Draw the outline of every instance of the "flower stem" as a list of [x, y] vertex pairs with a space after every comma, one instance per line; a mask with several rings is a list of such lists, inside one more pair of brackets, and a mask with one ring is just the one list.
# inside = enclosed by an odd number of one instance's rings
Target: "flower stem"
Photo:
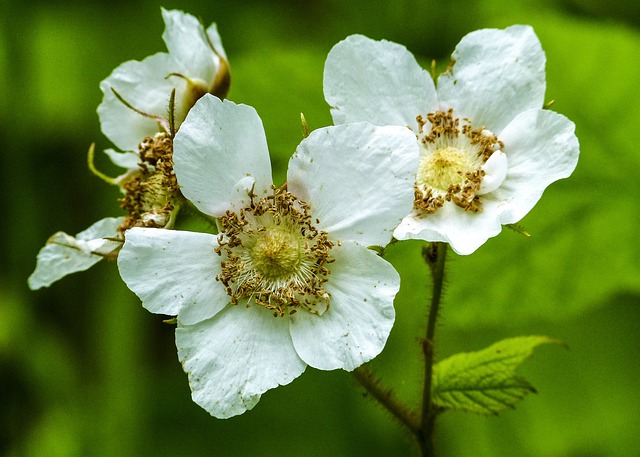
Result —
[[396, 399], [391, 390], [385, 387], [376, 379], [371, 371], [362, 365], [353, 371], [356, 380], [383, 406], [411, 432], [417, 441], [421, 457], [435, 457], [433, 442], [433, 433], [435, 421], [439, 409], [432, 404], [431, 397], [434, 355], [434, 342], [436, 326], [443, 293], [444, 276], [447, 247], [447, 243], [435, 242], [422, 248], [422, 255], [425, 262], [429, 267], [433, 284], [430, 306], [425, 337], [422, 341], [422, 347], [424, 358], [424, 378], [421, 408], [419, 420], [413, 411]]
[[445, 243], [436, 242], [422, 248], [422, 256], [429, 267], [433, 281], [433, 285], [425, 338], [422, 342], [422, 346], [424, 357], [424, 378], [421, 413], [420, 428], [417, 435], [422, 457], [435, 457], [432, 438], [437, 409], [432, 405], [431, 398], [434, 352], [434, 343], [436, 324], [442, 297], [447, 246]]
[[397, 419], [405, 426], [406, 426], [413, 435], [417, 435], [420, 429], [420, 425], [416, 416], [413, 411], [411, 411], [395, 397], [391, 389], [385, 387], [381, 383], [368, 368], [361, 366], [353, 371], [354, 377], [368, 392]]

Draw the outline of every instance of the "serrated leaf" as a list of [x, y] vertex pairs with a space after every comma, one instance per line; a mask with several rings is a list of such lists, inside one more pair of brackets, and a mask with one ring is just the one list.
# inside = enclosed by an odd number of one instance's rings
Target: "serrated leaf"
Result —
[[512, 409], [516, 403], [535, 390], [530, 383], [515, 373], [518, 367], [533, 354], [534, 348], [542, 344], [561, 342], [544, 336], [524, 336], [502, 340], [480, 351], [456, 354], [436, 364], [433, 373], [432, 401], [436, 406], [447, 409], [459, 410], [486, 415], [493, 415], [508, 409]]

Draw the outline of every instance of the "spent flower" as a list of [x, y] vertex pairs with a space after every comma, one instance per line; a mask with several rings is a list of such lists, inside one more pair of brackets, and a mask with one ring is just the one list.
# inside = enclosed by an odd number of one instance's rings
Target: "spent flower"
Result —
[[324, 76], [324, 90], [335, 124], [366, 121], [379, 125], [405, 125], [413, 131], [421, 150], [415, 184], [414, 207], [394, 232], [396, 239], [419, 239], [449, 243], [458, 254], [470, 254], [501, 231], [501, 226], [518, 222], [533, 208], [548, 185], [571, 174], [577, 164], [579, 147], [574, 124], [562, 115], [543, 108], [545, 88], [545, 55], [532, 27], [517, 25], [502, 30], [484, 29], [467, 34], [455, 48], [450, 67], [434, 81], [404, 46], [386, 41], [376, 41], [360, 35], [353, 35], [334, 46], [327, 58]]
[[124, 282], [141, 298], [144, 307], [154, 313], [177, 316], [176, 342], [179, 358], [189, 376], [193, 400], [217, 418], [231, 417], [252, 408], [266, 390], [291, 382], [309, 366], [324, 370], [342, 369], [352, 370], [381, 352], [395, 319], [393, 300], [399, 288], [399, 276], [392, 266], [367, 247], [389, 243], [394, 229], [411, 207], [419, 151], [413, 135], [407, 128], [362, 123], [318, 129], [303, 140], [290, 160], [286, 184], [276, 188], [273, 184], [267, 144], [260, 118], [253, 108], [205, 95], [192, 109], [175, 138], [174, 167], [183, 194], [202, 212], [215, 218], [220, 232], [216, 234], [145, 228], [130, 228], [117, 262]]
[[[102, 131], [121, 151], [135, 151], [141, 140], [146, 137], [152, 137], [159, 131], [170, 132], [172, 122], [178, 127], [196, 100], [206, 93], [212, 93], [222, 98], [226, 96], [230, 83], [229, 65], [215, 23], [206, 28], [193, 16], [176, 10], [163, 9], [162, 14], [166, 27], [162, 36], [169, 51], [154, 54], [140, 61], [127, 61], [116, 68], [100, 85], [104, 98], [98, 109]], [[175, 96], [172, 112], [169, 112], [170, 98], [174, 90]]]
[[173, 136], [188, 111], [204, 93], [213, 93], [222, 97], [226, 95], [230, 82], [229, 66], [215, 23], [205, 29], [195, 17], [182, 12], [161, 9], [166, 28], [163, 37], [169, 52], [155, 54], [141, 61], [128, 61], [119, 66], [100, 85], [104, 98], [98, 109], [103, 133], [123, 152], [110, 149], [104, 151], [115, 165], [124, 169], [120, 176], [111, 178], [96, 170], [93, 160], [94, 146], [89, 149], [89, 167], [92, 172], [111, 184], [119, 186], [124, 195], [118, 202], [127, 213], [125, 218], [105, 218], [74, 237], [62, 232], [55, 233], [38, 254], [36, 268], [28, 281], [30, 288], [36, 289], [47, 286], [69, 274], [87, 269], [101, 259], [116, 257], [125, 231], [133, 226], [172, 228], [182, 200], [173, 171]]

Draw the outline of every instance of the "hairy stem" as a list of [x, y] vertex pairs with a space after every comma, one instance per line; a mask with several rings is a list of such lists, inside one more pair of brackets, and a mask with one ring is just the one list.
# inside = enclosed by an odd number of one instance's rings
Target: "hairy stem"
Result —
[[415, 414], [411, 411], [394, 396], [392, 391], [381, 384], [379, 380], [375, 378], [372, 372], [364, 366], [360, 366], [353, 371], [354, 377], [367, 391], [370, 394], [410, 431], [414, 436], [420, 431], [420, 425]]
[[433, 282], [431, 300], [428, 317], [425, 337], [422, 343], [424, 358], [424, 373], [420, 427], [417, 435], [422, 457], [435, 457], [432, 437], [437, 409], [432, 406], [431, 398], [434, 352], [434, 343], [436, 324], [442, 298], [447, 244], [436, 242], [422, 248], [422, 255], [430, 270]]
[[434, 342], [436, 326], [443, 293], [444, 274], [447, 244], [437, 242], [423, 247], [422, 252], [423, 258], [430, 269], [433, 285], [425, 337], [422, 341], [422, 347], [424, 358], [424, 378], [421, 407], [418, 415], [398, 400], [390, 389], [383, 386], [370, 370], [363, 366], [358, 367], [353, 373], [356, 380], [384, 407], [410, 431], [417, 441], [421, 457], [435, 457], [432, 437], [436, 415], [440, 411], [432, 404], [431, 396], [434, 354]]

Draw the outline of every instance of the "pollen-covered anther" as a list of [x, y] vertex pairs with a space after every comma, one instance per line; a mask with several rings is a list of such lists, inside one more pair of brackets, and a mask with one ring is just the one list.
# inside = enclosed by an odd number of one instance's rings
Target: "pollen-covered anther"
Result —
[[317, 229], [312, 223], [308, 205], [298, 199], [288, 191], [273, 189], [272, 194], [261, 198], [250, 192], [250, 203], [236, 213], [229, 211], [220, 218], [221, 232], [216, 252], [224, 257], [221, 263], [221, 273], [215, 278], [224, 285], [233, 305], [245, 300], [247, 307], [254, 303], [271, 310], [276, 317], [294, 313], [301, 307], [312, 313], [323, 314], [329, 307], [329, 296], [323, 287], [330, 272], [326, 265], [334, 261], [329, 254], [333, 245], [326, 232]]
[[485, 171], [481, 168], [493, 154], [505, 146], [492, 132], [482, 128], [474, 129], [468, 119], [454, 117], [453, 109], [447, 111], [438, 111], [426, 114], [426, 118], [420, 115], [416, 118], [418, 125], [418, 138], [422, 146], [415, 187], [414, 209], [420, 213], [427, 214], [435, 212], [447, 202], [451, 202], [467, 211], [477, 212], [482, 210], [481, 198], [477, 194], [481, 187]]
[[125, 222], [119, 227], [119, 231], [123, 232], [132, 227], [169, 227], [173, 222], [179, 196], [179, 189], [173, 166], [173, 142], [171, 136], [166, 133], [158, 133], [152, 137], [147, 137], [140, 143], [138, 148], [140, 161], [138, 171], [130, 180], [122, 185], [126, 195], [119, 200], [120, 206], [128, 212]]

